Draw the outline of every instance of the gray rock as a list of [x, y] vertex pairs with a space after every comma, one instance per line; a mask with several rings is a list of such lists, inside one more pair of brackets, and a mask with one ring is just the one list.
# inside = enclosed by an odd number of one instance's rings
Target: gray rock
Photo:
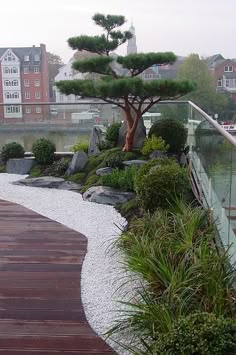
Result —
[[19, 174], [24, 175], [29, 173], [35, 163], [35, 159], [31, 157], [30, 158], [12, 159], [8, 160], [6, 164], [6, 172], [9, 174]]
[[88, 201], [93, 202], [100, 204], [116, 205], [117, 204], [126, 202], [135, 197], [135, 194], [131, 192], [124, 192], [109, 187], [101, 186], [93, 186], [87, 190], [83, 195], [83, 199]]
[[143, 160], [131, 160], [127, 161], [124, 161], [122, 162], [124, 166], [125, 165], [127, 167], [133, 166], [137, 166], [140, 167], [147, 163], [147, 161]]
[[[143, 147], [144, 141], [146, 137], [146, 128], [144, 124], [142, 117], [139, 121], [137, 128], [135, 132], [134, 139], [133, 148], [135, 149], [139, 149]], [[119, 131], [119, 145], [123, 147], [125, 143], [125, 139], [127, 130], [127, 126], [126, 119], [122, 124], [122, 125]]]
[[167, 158], [167, 157], [166, 153], [164, 153], [158, 150], [156, 150], [152, 152], [149, 156], [149, 157], [151, 160], [159, 158]]
[[51, 176], [44, 176], [46, 177], [41, 177], [24, 179], [14, 182], [13, 183], [13, 184], [18, 185], [34, 187], [47, 188], [53, 188], [66, 190], [79, 191], [81, 187], [81, 185], [66, 181], [62, 178], [55, 177]]
[[111, 173], [113, 170], [111, 167], [104, 167], [106, 168], [101, 168], [97, 170], [96, 171], [96, 175], [101, 176], [103, 176]]
[[97, 127], [94, 127], [92, 130], [90, 138], [90, 141], [88, 151], [88, 155], [96, 155], [100, 153], [98, 146], [103, 140], [103, 135], [102, 130]]
[[66, 175], [70, 175], [78, 172], [83, 170], [88, 160], [88, 156], [85, 152], [81, 151], [79, 151], [75, 153], [69, 166], [66, 172]]

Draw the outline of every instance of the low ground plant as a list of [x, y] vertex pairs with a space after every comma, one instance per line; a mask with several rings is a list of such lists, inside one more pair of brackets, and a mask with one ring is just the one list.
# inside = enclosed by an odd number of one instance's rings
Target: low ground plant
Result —
[[134, 167], [127, 168], [123, 170], [116, 169], [112, 171], [112, 173], [106, 175], [101, 178], [101, 181], [102, 185], [109, 186], [115, 188], [120, 189], [123, 191], [134, 191], [134, 182], [136, 174], [137, 174], [138, 168], [133, 166]]

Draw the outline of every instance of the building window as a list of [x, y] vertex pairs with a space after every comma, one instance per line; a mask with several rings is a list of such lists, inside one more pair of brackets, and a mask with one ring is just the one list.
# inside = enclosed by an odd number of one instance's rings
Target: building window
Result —
[[25, 99], [30, 99], [30, 92], [26, 91], [25, 94]]
[[11, 73], [16, 74], [18, 73], [18, 68], [16, 67], [12, 67], [11, 69]]
[[40, 61], [40, 55], [39, 54], [35, 54], [34, 59], [36, 61]]
[[16, 99], [20, 98], [19, 97], [19, 92], [14, 92], [13, 94], [13, 98]]
[[39, 73], [40, 72], [39, 68], [40, 70], [39, 66], [34, 66], [34, 73]]
[[4, 61], [10, 61], [8, 62], [12, 61], [15, 61], [16, 59], [14, 55], [10, 52], [8, 52], [4, 58]]
[[228, 79], [225, 80], [225, 85], [226, 87], [230, 87], [230, 80]]
[[12, 82], [12, 86], [18, 86], [18, 80], [13, 80]]
[[5, 98], [8, 99], [12, 98], [11, 97], [11, 93], [10, 92], [6, 92], [5, 94]]
[[233, 66], [225, 66], [224, 69], [225, 72], [233, 72]]
[[24, 87], [29, 87], [30, 86], [29, 79], [24, 79]]
[[27, 106], [26, 109], [26, 113], [31, 113], [31, 107]]
[[10, 73], [10, 68], [8, 67], [3, 67], [3, 73], [6, 74]]
[[4, 86], [11, 86], [12, 82], [8, 80], [4, 80]]
[[25, 63], [26, 62], [29, 61], [30, 57], [29, 59], [29, 55], [25, 55], [24, 58]]
[[35, 92], [35, 99], [40, 99], [40, 92]]
[[6, 113], [19, 113], [20, 111], [20, 106], [6, 106]]
[[41, 113], [41, 107], [36, 107], [36, 113]]
[[217, 83], [217, 87], [222, 87], [222, 79], [218, 79]]
[[24, 68], [24, 74], [29, 74], [29, 67], [27, 66], [25, 67]]
[[35, 87], [41, 86], [40, 85], [40, 80], [36, 80], [34, 81]]

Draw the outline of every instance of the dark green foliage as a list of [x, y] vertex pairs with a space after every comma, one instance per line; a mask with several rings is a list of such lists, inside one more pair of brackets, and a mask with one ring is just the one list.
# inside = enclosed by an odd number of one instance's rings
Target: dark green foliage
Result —
[[112, 173], [102, 176], [101, 181], [102, 185], [103, 185], [115, 188], [120, 189], [123, 191], [134, 191], [134, 180], [137, 173], [138, 169], [137, 167], [131, 167], [124, 170], [115, 169]]
[[54, 158], [54, 154], [56, 150], [56, 147], [54, 143], [49, 140], [45, 138], [40, 138], [33, 143], [32, 147], [32, 151], [34, 155], [37, 162], [41, 164], [49, 164], [53, 162]]
[[232, 319], [226, 319], [222, 317], [217, 317], [213, 314], [203, 313], [191, 314], [185, 318], [181, 318], [175, 323], [173, 325], [170, 332], [160, 336], [156, 343], [153, 353], [161, 355], [165, 354], [170, 355], [176, 354], [183, 355], [183, 354], [190, 355], [231, 355], [236, 354], [236, 322]]
[[131, 71], [131, 73], [137, 74], [142, 72], [148, 67], [155, 65], [167, 63], [170, 64], [174, 63], [176, 60], [176, 56], [175, 54], [171, 52], [161, 53], [155, 53], [149, 52], [151, 53], [146, 53], [130, 54], [125, 57], [120, 56], [117, 58], [117, 62], [123, 66]]
[[170, 119], [164, 119], [154, 123], [150, 130], [147, 137], [151, 137], [153, 135], [157, 137], [161, 137], [164, 139], [165, 143], [169, 145], [170, 146], [168, 150], [170, 153], [179, 154], [182, 148], [183, 149], [184, 148], [187, 138], [187, 131], [182, 123], [181, 123], [174, 119], [168, 118]]
[[121, 126], [121, 123], [117, 122], [112, 124], [107, 128], [107, 129], [105, 137], [106, 141], [110, 142], [114, 145], [112, 146], [117, 146], [118, 144], [119, 134], [119, 130]]
[[7, 161], [7, 160], [17, 158], [23, 158], [25, 153], [24, 149], [21, 144], [20, 144], [16, 142], [11, 142], [6, 144], [2, 147], [1, 154], [1, 158], [4, 163], [8, 162]]
[[173, 161], [169, 164], [163, 164], [159, 166], [155, 167], [155, 166], [150, 170], [148, 174], [142, 175], [142, 178], [138, 177], [135, 183], [135, 190], [137, 194], [137, 198], [144, 209], [153, 212], [159, 207], [164, 208], [168, 208], [173, 197], [179, 197], [185, 193], [190, 190], [190, 185], [188, 179], [187, 170], [179, 166], [176, 162]]
[[122, 154], [121, 152], [118, 152], [114, 153], [107, 157], [106, 161], [104, 162], [106, 162], [106, 166], [108, 167], [115, 168], [120, 168], [124, 165], [122, 165], [123, 160], [122, 158]]
[[84, 192], [92, 186], [97, 185], [99, 184], [100, 178], [100, 177], [95, 174], [90, 174], [87, 178], [84, 183], [84, 185], [81, 190], [82, 194]]

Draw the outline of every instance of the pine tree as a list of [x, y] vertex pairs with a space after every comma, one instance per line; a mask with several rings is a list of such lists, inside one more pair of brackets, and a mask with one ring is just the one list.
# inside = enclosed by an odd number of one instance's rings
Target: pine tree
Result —
[[[132, 37], [131, 32], [117, 29], [124, 24], [125, 20], [124, 16], [116, 15], [105, 15], [97, 13], [93, 17], [93, 21], [105, 31], [102, 35], [92, 36], [83, 35], [71, 38], [67, 41], [72, 49], [81, 51], [85, 50], [98, 55], [82, 61], [74, 61], [73, 68], [83, 73], [94, 73], [99, 74], [99, 80], [67, 80], [58, 82], [57, 87], [63, 93], [68, 95], [72, 94], [92, 98], [98, 98], [106, 102], [117, 105], [124, 111], [127, 124], [127, 129], [125, 145], [123, 151], [131, 151], [133, 146], [134, 135], [140, 119], [144, 113], [160, 100], [169, 100], [176, 99], [188, 93], [193, 89], [193, 85], [187, 81], [157, 80], [145, 81], [141, 79], [140, 74], [148, 68], [155, 65], [173, 64], [177, 58], [172, 52], [160, 53], [131, 54], [126, 56], [118, 56], [115, 60], [110, 54]], [[120, 74], [121, 70], [117, 70], [117, 63], [127, 74]]]

